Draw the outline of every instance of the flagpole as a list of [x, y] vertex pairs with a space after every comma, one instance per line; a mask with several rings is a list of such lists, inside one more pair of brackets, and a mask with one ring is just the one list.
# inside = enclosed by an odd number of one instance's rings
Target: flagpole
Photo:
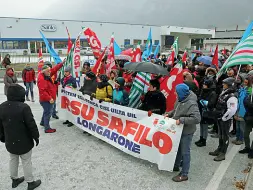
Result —
[[237, 81], [241, 68], [241, 65], [240, 64], [239, 68], [236, 78]]

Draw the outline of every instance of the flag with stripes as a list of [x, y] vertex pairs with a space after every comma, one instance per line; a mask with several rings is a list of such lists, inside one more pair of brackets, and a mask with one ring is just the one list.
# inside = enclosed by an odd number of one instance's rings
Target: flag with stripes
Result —
[[139, 104], [140, 106], [141, 101], [140, 97], [147, 92], [149, 87], [149, 83], [151, 79], [151, 74], [148, 73], [138, 72], [133, 83], [129, 97], [129, 104], [128, 106], [132, 108], [138, 108]]
[[179, 49], [178, 41], [178, 37], [177, 37], [172, 46], [172, 50], [173, 49], [175, 53], [175, 57], [179, 56], [178, 55]]
[[230, 56], [223, 65], [219, 73], [220, 73], [226, 70], [227, 68], [232, 67], [238, 65], [244, 65], [253, 64], [253, 33], [252, 33], [242, 42], [240, 42], [233, 53]]

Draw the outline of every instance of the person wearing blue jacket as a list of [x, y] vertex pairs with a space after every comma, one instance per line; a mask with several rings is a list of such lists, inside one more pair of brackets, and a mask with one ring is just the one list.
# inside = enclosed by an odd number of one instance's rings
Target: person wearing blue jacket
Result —
[[125, 82], [124, 78], [122, 77], [118, 77], [115, 82], [115, 89], [113, 91], [113, 103], [116, 104], [124, 106], [127, 106], [129, 103], [129, 97], [128, 93], [124, 90]]
[[[77, 88], [76, 80], [71, 74], [71, 67], [69, 66], [65, 68], [64, 71], [64, 78], [61, 79], [61, 84], [63, 88]], [[66, 125], [65, 124], [69, 127], [72, 127], [74, 124], [67, 120], [62, 124]]]

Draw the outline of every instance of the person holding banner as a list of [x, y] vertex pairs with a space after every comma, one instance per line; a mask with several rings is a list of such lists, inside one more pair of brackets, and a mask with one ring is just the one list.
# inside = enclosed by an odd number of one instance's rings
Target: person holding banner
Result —
[[44, 126], [45, 132], [46, 133], [52, 133], [56, 132], [56, 129], [52, 129], [49, 124], [50, 118], [52, 115], [54, 104], [56, 99], [57, 89], [51, 77], [56, 74], [58, 70], [60, 70], [65, 62], [65, 60], [64, 59], [63, 63], [58, 64], [55, 66], [51, 68], [49, 66], [45, 65], [43, 67], [41, 72], [39, 73], [38, 80], [39, 97], [41, 106], [43, 107], [43, 113], [42, 118], [40, 124], [42, 126]]
[[188, 179], [188, 175], [190, 167], [190, 158], [191, 160], [190, 152], [192, 139], [194, 134], [196, 130], [196, 125], [200, 123], [201, 119], [201, 118], [197, 101], [197, 97], [193, 92], [189, 90], [189, 87], [185, 84], [179, 84], [176, 86], [177, 100], [174, 110], [166, 114], [165, 113], [165, 117], [169, 117], [175, 119], [176, 121], [176, 125], [180, 125], [180, 124], [184, 125], [183, 130], [175, 163], [173, 171], [179, 171], [180, 169], [179, 168], [182, 160], [182, 170], [179, 175], [176, 176], [172, 178], [173, 181], [178, 182], [187, 181]]
[[79, 91], [82, 92], [83, 96], [84, 95], [86, 94], [90, 96], [94, 93], [96, 93], [97, 83], [96, 79], [96, 75], [91, 71], [87, 73], [86, 74], [83, 86], [81, 88]]
[[125, 81], [124, 78], [120, 77], [118, 77], [115, 82], [115, 89], [113, 91], [113, 103], [116, 104], [124, 106], [127, 106], [129, 103], [129, 97], [128, 93], [124, 90]]
[[[77, 88], [76, 80], [71, 74], [71, 67], [69, 66], [65, 68], [64, 71], [64, 78], [61, 79], [62, 88]], [[71, 122], [67, 120], [63, 123], [64, 125], [67, 124], [67, 127], [72, 127], [74, 124]]]
[[96, 94], [92, 94], [91, 97], [91, 101], [94, 98], [98, 99], [101, 104], [103, 101], [108, 102], [112, 102], [112, 94], [113, 90], [112, 86], [108, 83], [108, 79], [106, 75], [102, 74], [97, 77], [97, 80], [98, 84], [97, 82]]

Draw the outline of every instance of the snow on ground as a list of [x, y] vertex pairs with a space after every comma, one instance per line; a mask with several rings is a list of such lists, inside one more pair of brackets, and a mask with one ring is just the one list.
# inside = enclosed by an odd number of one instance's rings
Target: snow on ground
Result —
[[[240, 178], [244, 177], [241, 171], [245, 169], [249, 161], [245, 155], [236, 154], [235, 157], [227, 158], [226, 162], [218, 163], [213, 161], [213, 157], [209, 156], [208, 152], [216, 149], [218, 143], [218, 139], [209, 138], [207, 147], [201, 148], [197, 148], [194, 143], [198, 139], [199, 131], [196, 132], [192, 146], [192, 162], [189, 177], [189, 181], [181, 183], [176, 183], [171, 180], [172, 176], [179, 174], [175, 172], [171, 173], [158, 170], [156, 165], [133, 157], [101, 141], [94, 137], [83, 134], [81, 130], [76, 127], [68, 128], [62, 125], [63, 121], [51, 119], [51, 126], [57, 129], [57, 132], [53, 134], [45, 134], [42, 127], [38, 125], [41, 119], [42, 109], [39, 104], [37, 87], [35, 87], [36, 103], [27, 102], [31, 107], [37, 123], [41, 135], [39, 146], [33, 149], [33, 154], [32, 158], [34, 175], [36, 179], [42, 179], [42, 184], [37, 190], [139, 190], [205, 190], [207, 186], [212, 190], [218, 189], [225, 190], [231, 190], [235, 189], [233, 185], [234, 176]], [[9, 178], [9, 171], [8, 166], [9, 156], [5, 148], [4, 144], [0, 143], [0, 190], [7, 190], [11, 189], [11, 181]], [[0, 84], [0, 103], [7, 99], [3, 94], [3, 84]], [[16, 190], [25, 190], [27, 184], [23, 183]], [[229, 155], [233, 155], [233, 151], [230, 151], [232, 146], [233, 149], [238, 147], [230, 145]], [[23, 175], [22, 167], [20, 164], [19, 171], [20, 176]], [[218, 176], [218, 181], [214, 178]], [[209, 184], [210, 182], [215, 184]]]

